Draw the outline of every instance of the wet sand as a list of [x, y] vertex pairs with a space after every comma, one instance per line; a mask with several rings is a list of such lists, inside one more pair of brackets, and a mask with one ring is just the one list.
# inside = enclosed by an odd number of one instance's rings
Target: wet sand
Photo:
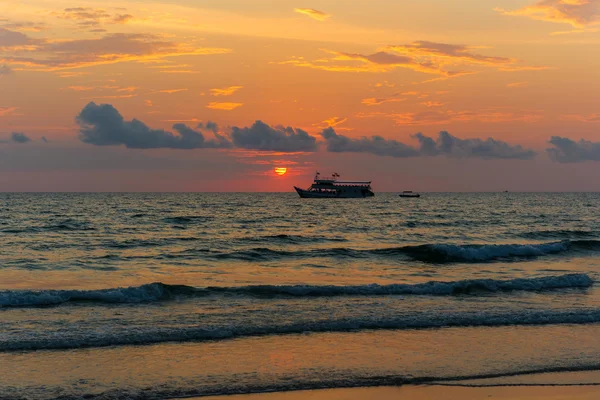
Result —
[[600, 386], [512, 386], [490, 387], [459, 387], [434, 385], [430, 386], [414, 386], [409, 385], [400, 387], [361, 388], [343, 389], [333, 389], [287, 392], [283, 392], [243, 395], [204, 397], [197, 399], [208, 400], [301, 400], [307, 399], [312, 400], [361, 400], [366, 399], [389, 400], [447, 400], [470, 399], [476, 400], [484, 399], [521, 400], [541, 399], [548, 400], [595, 400], [600, 398]]

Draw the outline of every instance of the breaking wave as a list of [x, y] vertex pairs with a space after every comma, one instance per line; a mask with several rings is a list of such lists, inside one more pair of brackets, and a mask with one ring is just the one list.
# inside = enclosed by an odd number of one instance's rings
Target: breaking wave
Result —
[[563, 275], [532, 278], [520, 278], [509, 280], [481, 279], [454, 281], [434, 281], [416, 284], [396, 284], [382, 285], [376, 284], [344, 286], [324, 285], [262, 285], [231, 287], [213, 287], [199, 288], [182, 285], [169, 285], [158, 282], [135, 287], [94, 290], [53, 290], [31, 291], [0, 291], [0, 307], [25, 307], [57, 305], [69, 302], [126, 303], [139, 303], [163, 301], [181, 297], [196, 297], [214, 295], [234, 295], [260, 297], [279, 296], [302, 297], [361, 296], [410, 295], [422, 295], [443, 296], [476, 293], [489, 293], [513, 291], [538, 291], [573, 288], [586, 288], [592, 286], [594, 282], [587, 274], [567, 274]]
[[579, 309], [558, 311], [546, 310], [524, 310], [519, 311], [497, 312], [476, 312], [436, 313], [427, 312], [403, 316], [382, 318], [377, 316], [333, 319], [315, 321], [307, 320], [290, 323], [282, 323], [249, 325], [245, 323], [234, 323], [216, 326], [185, 326], [168, 328], [154, 327], [121, 327], [99, 331], [64, 331], [57, 335], [41, 337], [24, 337], [14, 340], [0, 342], [0, 351], [51, 350], [122, 345], [145, 345], [169, 342], [187, 342], [221, 340], [258, 336], [334, 332], [352, 332], [366, 330], [390, 330], [423, 329], [458, 327], [482, 327], [547, 325], [564, 324], [584, 324], [600, 322], [600, 309]]
[[364, 258], [376, 256], [388, 258], [403, 258], [430, 263], [477, 263], [497, 261], [517, 261], [528, 258], [534, 258], [556, 254], [567, 254], [571, 252], [581, 252], [600, 251], [600, 240], [567, 240], [558, 242], [533, 244], [494, 244], [490, 245], [470, 244], [464, 245], [442, 244], [430, 244], [374, 249], [359, 250], [347, 248], [335, 248], [312, 250], [286, 251], [266, 248], [255, 248], [225, 253], [212, 253], [207, 256], [218, 259], [231, 259], [249, 261], [265, 261], [292, 258], [329, 257], [336, 258]]

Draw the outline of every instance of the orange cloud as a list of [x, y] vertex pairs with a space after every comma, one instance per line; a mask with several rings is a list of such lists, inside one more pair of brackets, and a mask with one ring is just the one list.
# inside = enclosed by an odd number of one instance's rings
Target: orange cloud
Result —
[[229, 96], [233, 94], [238, 90], [244, 88], [241, 86], [231, 86], [229, 87], [223, 88], [221, 89], [217, 88], [213, 89], [209, 89], [212, 96]]
[[0, 107], [0, 117], [4, 116], [13, 115], [14, 113], [17, 109], [17, 107]]
[[[391, 71], [398, 68], [404, 68], [430, 74], [441, 75], [441, 77], [426, 82], [477, 73], [473, 70], [453, 69], [459, 65], [502, 68], [517, 68], [521, 70], [532, 67], [514, 65], [518, 60], [509, 57], [489, 56], [476, 53], [472, 51], [479, 47], [422, 41], [415, 41], [410, 44], [386, 46], [383, 50], [372, 54], [351, 53], [328, 50], [322, 50], [328, 53], [329, 57], [311, 61], [306, 60], [302, 57], [295, 57], [279, 63], [333, 72], [373, 72], [377, 73]], [[383, 87], [380, 83], [377, 87]], [[538, 69], [542, 67], [534, 67]]]
[[242, 106], [243, 104], [244, 103], [223, 102], [211, 102], [205, 107], [212, 109], [219, 110], [223, 110], [230, 111]]
[[95, 89], [94, 87], [82, 86], [70, 86], [67, 88], [76, 91], [90, 91]]
[[572, 120], [576, 121], [592, 123], [595, 122], [600, 122], [600, 113], [596, 113], [598, 114], [593, 114], [585, 115], [575, 114], [563, 115], [560, 119], [567, 120]]
[[458, 62], [466, 64], [476, 64], [496, 66], [496, 65], [509, 64], [516, 62], [516, 60], [507, 57], [487, 56], [471, 52], [479, 47], [431, 42], [427, 41], [416, 41], [407, 45], [398, 45], [388, 46], [387, 49], [395, 53], [417, 57], [425, 57], [429, 62], [441, 65], [449, 64], [452, 65]]
[[520, 87], [524, 87], [528, 86], [528, 82], [513, 82], [515, 83], [511, 83], [507, 84], [507, 87], [512, 88]]
[[61, 13], [54, 12], [50, 13], [60, 19], [73, 21], [78, 28], [90, 29], [90, 32], [102, 32], [106, 30], [101, 28], [105, 24], [125, 24], [133, 19], [133, 16], [129, 14], [112, 14], [103, 9], [99, 9], [88, 7], [75, 7], [71, 8], [67, 8]]
[[505, 67], [500, 67], [499, 66], [498, 71], [507, 72], [512, 72], [531, 71], [540, 71], [544, 70], [555, 69], [554, 67], [542, 66], [503, 66]]
[[364, 105], [371, 106], [375, 106], [390, 102], [399, 102], [407, 100], [405, 99], [407, 98], [386, 97], [382, 98], [368, 98], [362, 99], [361, 103]]
[[180, 92], [189, 90], [185, 88], [183, 89], [166, 89], [155, 91], [158, 93], [162, 93], [171, 94]]
[[361, 118], [390, 118], [398, 125], [433, 125], [446, 124], [452, 122], [461, 122], [476, 121], [488, 123], [517, 122], [525, 122], [529, 123], [539, 121], [542, 117], [541, 113], [534, 111], [510, 111], [498, 109], [486, 109], [477, 111], [455, 111], [451, 110], [437, 111], [430, 111], [415, 113], [359, 113], [354, 116]]
[[325, 126], [332, 127], [345, 123], [349, 119], [344, 117], [339, 117], [335, 116], [337, 117], [332, 117], [327, 119], [323, 121], [321, 121], [327, 125]]
[[21, 33], [0, 29], [8, 38], [8, 44], [0, 48], [0, 62], [20, 65], [32, 70], [45, 71], [54, 71], [133, 61], [154, 61], [176, 56], [193, 55], [209, 55], [230, 53], [231, 49], [204, 47], [197, 47], [192, 43], [185, 43], [166, 40], [160, 36], [148, 34], [109, 34], [97, 39], [57, 40], [33, 39]]
[[139, 88], [134, 86], [129, 86], [127, 87], [119, 88], [118, 87], [117, 92], [133, 92], [137, 90]]
[[295, 8], [294, 11], [301, 14], [305, 15], [313, 19], [320, 21], [324, 21], [331, 17], [330, 15], [323, 12], [310, 8]]
[[501, 8], [495, 8], [496, 11], [504, 15], [513, 16], [522, 16], [537, 20], [559, 23], [569, 24], [576, 28], [581, 28], [600, 23], [600, 0], [539, 0], [534, 5], [528, 6], [512, 11], [508, 11]]
[[427, 101], [420, 103], [420, 104], [430, 108], [433, 107], [440, 107], [446, 104], [438, 101]]

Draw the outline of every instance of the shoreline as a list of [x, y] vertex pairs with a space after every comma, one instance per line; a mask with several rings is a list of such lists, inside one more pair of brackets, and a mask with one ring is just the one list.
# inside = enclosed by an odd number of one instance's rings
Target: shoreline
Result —
[[301, 400], [305, 399], [316, 400], [360, 400], [367, 399], [390, 400], [404, 399], [413, 400], [425, 400], [488, 399], [516, 400], [535, 399], [556, 400], [594, 400], [600, 398], [600, 384], [584, 385], [525, 385], [472, 386], [454, 386], [434, 384], [430, 385], [408, 385], [395, 387], [389, 386], [361, 388], [345, 388], [305, 390], [219, 396], [191, 397], [187, 399], [208, 400]]
[[392, 385], [291, 390], [225, 395], [191, 396], [182, 398], [209, 400], [301, 400], [305, 399], [318, 400], [358, 400], [374, 398], [385, 400], [405, 399], [414, 400], [421, 400], [438, 399], [442, 400], [461, 399], [481, 399], [488, 398], [508, 400], [540, 399], [559, 400], [590, 400], [600, 398], [600, 370], [582, 370], [584, 371], [552, 372], [473, 379], [463, 379], [448, 381], [433, 381], [426, 383], [410, 383], [396, 386]]

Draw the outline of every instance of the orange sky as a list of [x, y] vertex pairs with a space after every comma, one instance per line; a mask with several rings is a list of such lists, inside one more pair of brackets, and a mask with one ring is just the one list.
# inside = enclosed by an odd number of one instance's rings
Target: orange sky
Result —
[[[290, 191], [293, 185], [308, 186], [316, 168], [323, 173], [339, 172], [343, 178], [372, 179], [375, 191], [424, 190], [600, 190], [600, 0], [425, 0], [417, 2], [319, 0], [310, 2], [279, 0], [78, 1], [1, 0], [0, 5], [0, 190], [167, 191]], [[275, 167], [287, 167], [286, 175], [276, 175]]]

